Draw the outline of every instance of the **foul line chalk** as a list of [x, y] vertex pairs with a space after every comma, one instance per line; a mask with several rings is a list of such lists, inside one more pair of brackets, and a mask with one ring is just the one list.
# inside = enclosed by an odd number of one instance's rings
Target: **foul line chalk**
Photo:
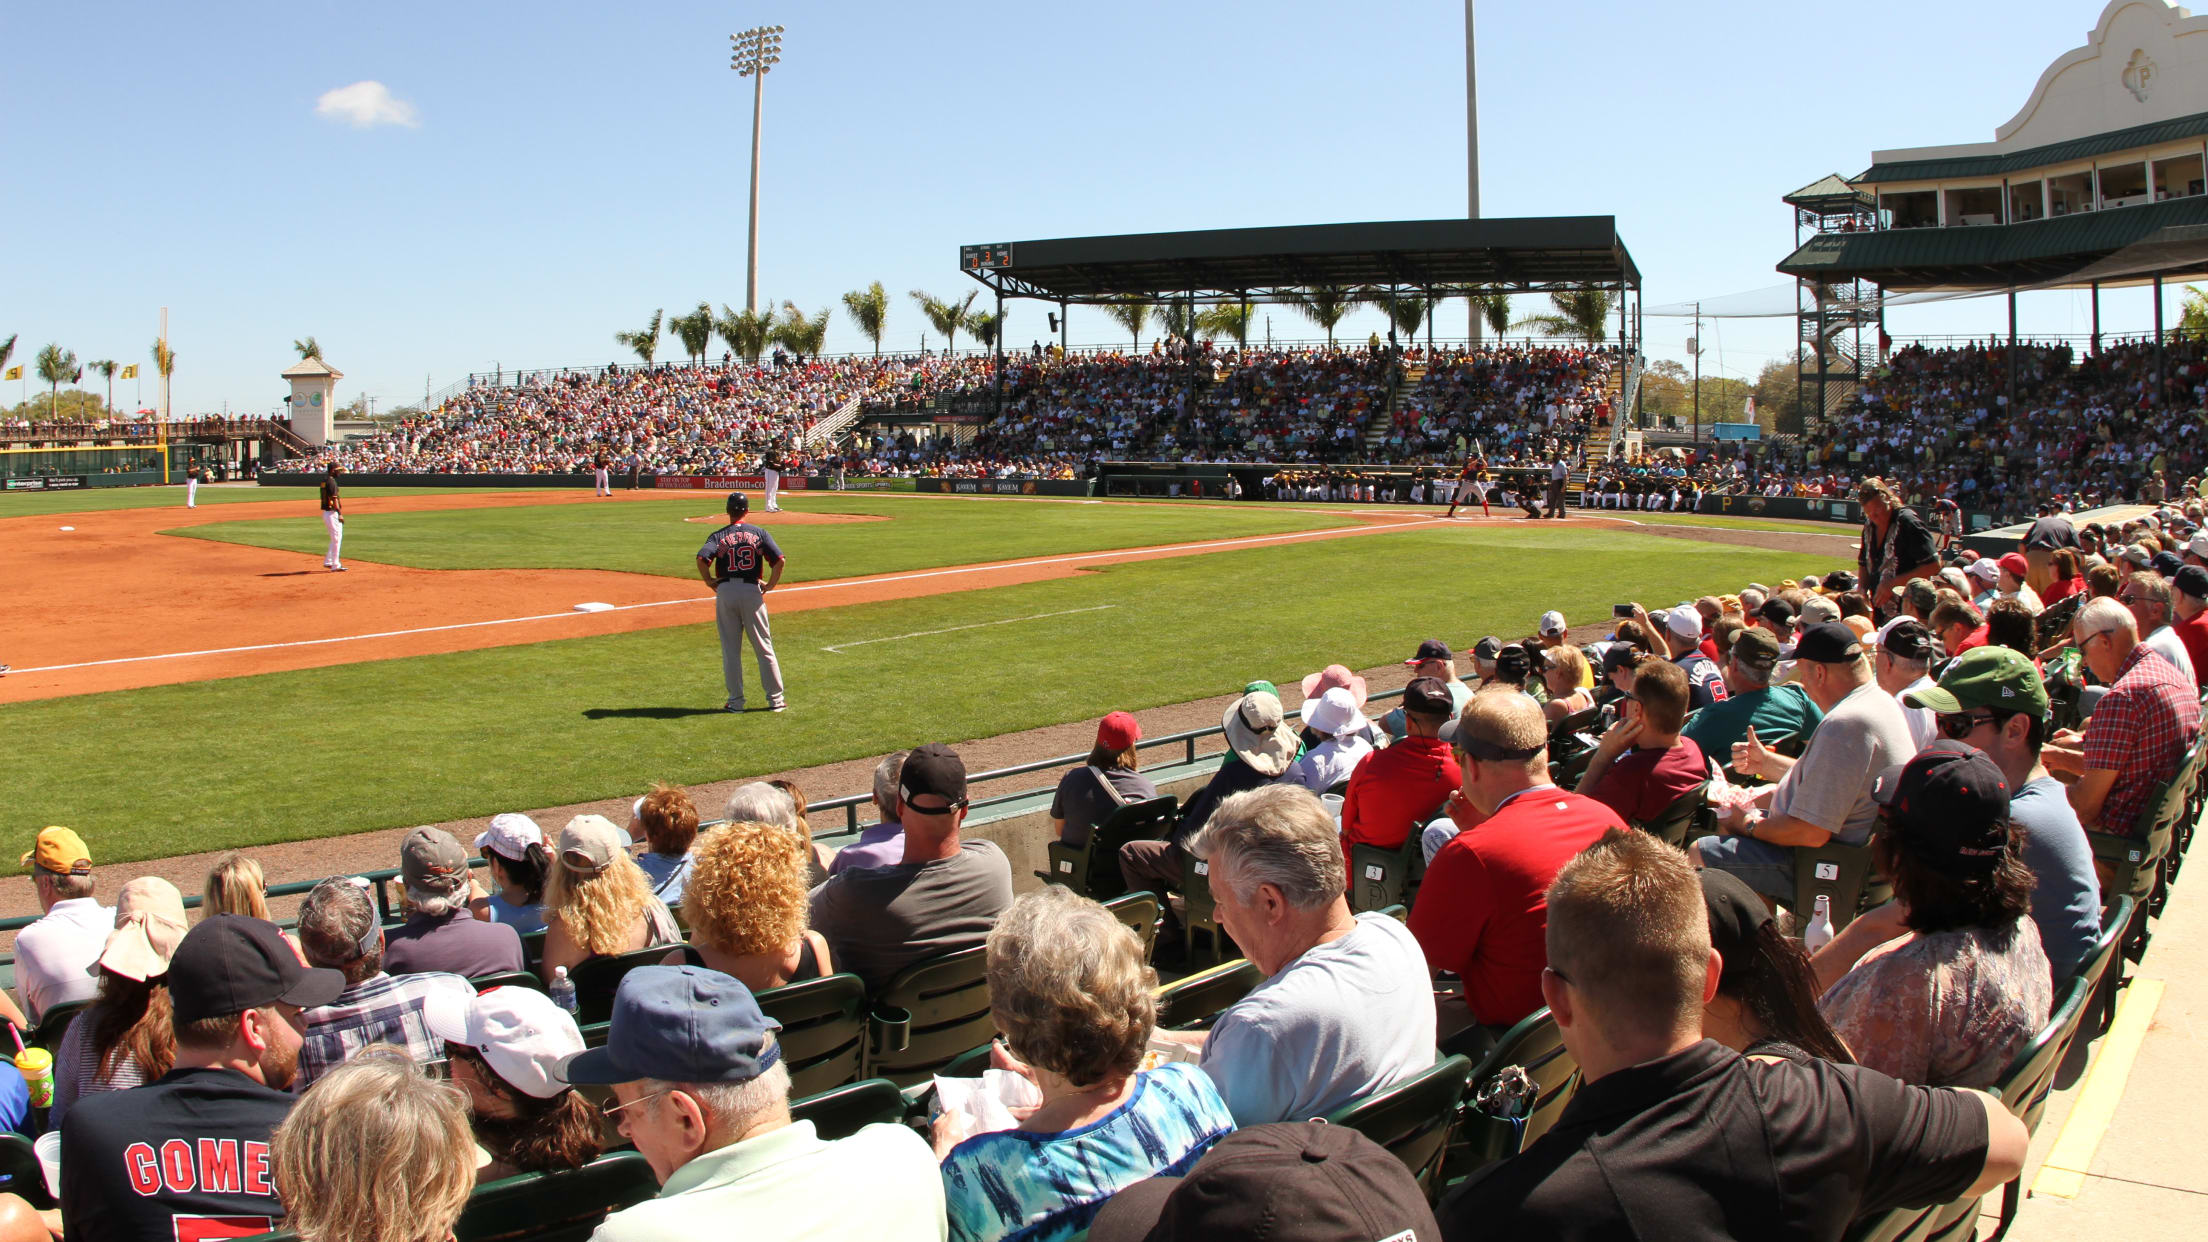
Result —
[[[1156, 557], [1207, 550], [1397, 532], [1441, 523], [1438, 518], [1362, 527], [1342, 527], [1192, 543], [1123, 549], [958, 567], [849, 580], [829, 581], [777, 587], [774, 595], [977, 574], [1032, 567], [1147, 556]], [[226, 648], [147, 655], [14, 669], [10, 673], [17, 675], [347, 643], [574, 618], [577, 614], [570, 611], [323, 638], [254, 644]], [[607, 613], [713, 603], [709, 595], [609, 607]]]
[[1112, 609], [1117, 605], [1107, 605], [1045, 613], [917, 632], [855, 641], [822, 647], [823, 651], [837, 653], [851, 647], [962, 631], [967, 630]]

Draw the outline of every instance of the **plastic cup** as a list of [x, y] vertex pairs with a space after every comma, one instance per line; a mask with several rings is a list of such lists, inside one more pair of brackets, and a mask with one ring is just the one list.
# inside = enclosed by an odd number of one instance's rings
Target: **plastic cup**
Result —
[[31, 1106], [37, 1108], [51, 1107], [53, 1099], [53, 1057], [45, 1048], [30, 1047], [17, 1054], [14, 1059], [14, 1064], [26, 1082], [29, 1092]]
[[1328, 814], [1338, 822], [1342, 818], [1345, 799], [1342, 795], [1330, 793], [1321, 794], [1320, 799]]

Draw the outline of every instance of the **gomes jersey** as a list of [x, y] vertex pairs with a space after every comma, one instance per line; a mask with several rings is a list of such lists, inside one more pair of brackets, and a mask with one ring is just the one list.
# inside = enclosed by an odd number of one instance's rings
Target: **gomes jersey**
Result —
[[716, 580], [722, 582], [734, 580], [757, 584], [760, 580], [762, 566], [782, 562], [783, 556], [771, 535], [765, 529], [746, 523], [735, 523], [721, 529], [708, 539], [696, 559], [714, 562]]
[[229, 1069], [183, 1068], [142, 1087], [87, 1096], [71, 1108], [63, 1131], [60, 1205], [72, 1242], [182, 1242], [247, 1237], [272, 1230], [285, 1214], [276, 1192], [270, 1149], [271, 1132], [288, 1112], [295, 1098]]

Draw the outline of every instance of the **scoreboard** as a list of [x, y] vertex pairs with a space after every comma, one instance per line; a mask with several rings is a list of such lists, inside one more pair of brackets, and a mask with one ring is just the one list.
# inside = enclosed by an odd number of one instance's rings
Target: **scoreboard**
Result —
[[962, 270], [971, 271], [1010, 267], [1013, 263], [1013, 246], [1009, 243], [965, 245], [960, 248], [960, 265]]

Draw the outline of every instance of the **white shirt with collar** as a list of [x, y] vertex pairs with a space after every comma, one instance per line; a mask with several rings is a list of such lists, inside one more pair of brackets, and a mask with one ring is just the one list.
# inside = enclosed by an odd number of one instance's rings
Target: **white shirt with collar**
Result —
[[43, 917], [19, 931], [15, 945], [17, 991], [26, 1017], [35, 1023], [54, 1005], [94, 999], [98, 990], [98, 979], [89, 971], [99, 958], [114, 927], [115, 909], [100, 905], [95, 897], [57, 901]]
[[2140, 639], [2143, 643], [2170, 661], [2188, 681], [2197, 684], [2197, 677], [2190, 656], [2177, 632], [2166, 624]]

